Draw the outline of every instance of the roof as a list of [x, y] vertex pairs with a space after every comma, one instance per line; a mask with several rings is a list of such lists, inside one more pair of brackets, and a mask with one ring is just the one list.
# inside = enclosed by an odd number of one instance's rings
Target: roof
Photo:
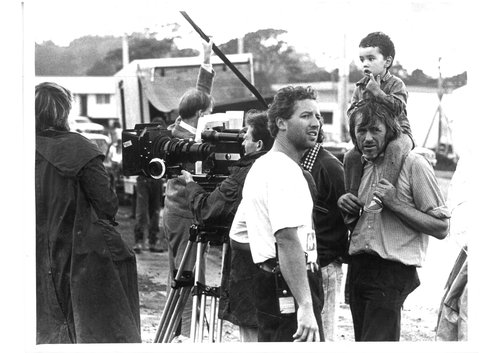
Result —
[[[337, 88], [339, 82], [327, 81], [320, 81], [318, 82], [292, 83], [279, 83], [271, 85], [272, 90], [277, 91], [282, 88], [288, 86], [303, 86], [305, 87], [310, 86], [317, 91], [322, 91], [333, 90]], [[437, 93], [437, 87], [417, 86], [410, 85], [406, 87], [409, 92], [436, 93]], [[348, 84], [349, 90], [353, 90], [355, 86], [355, 83], [349, 82]], [[449, 91], [445, 93], [450, 93]]]
[[[170, 58], [148, 59], [137, 59], [132, 61], [115, 74], [114, 77], [129, 76], [134, 76], [138, 69], [169, 67], [183, 67], [190, 66], [199, 67], [202, 61], [199, 55], [195, 57], [176, 57]], [[246, 53], [242, 54], [235, 54], [227, 55], [227, 58], [234, 64], [252, 62], [253, 57], [251, 53]], [[212, 56], [211, 61], [212, 65], [218, 65], [223, 64], [222, 60], [217, 56]]]
[[74, 94], [116, 94], [115, 79], [113, 76], [35, 76], [35, 85], [44, 82], [54, 82], [68, 89]]

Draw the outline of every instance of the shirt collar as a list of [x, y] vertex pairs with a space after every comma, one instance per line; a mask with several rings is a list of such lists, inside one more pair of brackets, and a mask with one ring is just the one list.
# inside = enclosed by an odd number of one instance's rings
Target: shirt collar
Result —
[[361, 158], [362, 165], [363, 164], [376, 164], [380, 163], [383, 159], [385, 152], [381, 152], [375, 159], [376, 160], [368, 160], [362, 153]]
[[183, 128], [189, 132], [193, 134], [196, 134], [197, 130], [196, 128], [188, 124], [182, 120], [180, 120], [179, 125], [179, 126]]
[[301, 166], [306, 170], [310, 172], [311, 172], [320, 148], [320, 144], [316, 142], [315, 146], [309, 149], [304, 156], [301, 162]]

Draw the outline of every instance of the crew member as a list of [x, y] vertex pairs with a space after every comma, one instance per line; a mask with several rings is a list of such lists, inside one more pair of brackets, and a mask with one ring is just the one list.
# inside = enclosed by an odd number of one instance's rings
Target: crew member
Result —
[[321, 117], [316, 99], [316, 92], [310, 87], [287, 87], [278, 91], [268, 112], [269, 126], [275, 141], [271, 150], [255, 162], [247, 176], [243, 190], [243, 198], [236, 215], [230, 233], [231, 238], [235, 238], [237, 234], [247, 233], [253, 261], [259, 268], [254, 281], [254, 289], [257, 312], [259, 342], [286, 341], [319, 341], [323, 339], [321, 319], [321, 311], [323, 303], [321, 276], [317, 262], [316, 240], [312, 222], [312, 213], [313, 203], [309, 185], [299, 164], [301, 158], [305, 151], [315, 145], [319, 130]]
[[[273, 139], [268, 128], [267, 113], [252, 110], [247, 113], [245, 121], [247, 130], [242, 144], [246, 154], [230, 168], [230, 174], [213, 192], [207, 192], [198, 184], [194, 181], [192, 175], [188, 171], [183, 171], [179, 179], [185, 182], [191, 209], [198, 224], [205, 226], [215, 225], [230, 228], [238, 206], [241, 200], [242, 191], [246, 176], [254, 162], [271, 148]], [[257, 270], [253, 263], [248, 245], [230, 239], [230, 246], [223, 269], [220, 300], [219, 305], [219, 317], [239, 326], [240, 338], [241, 342], [252, 342], [257, 341], [257, 321], [253, 295], [253, 278]]]

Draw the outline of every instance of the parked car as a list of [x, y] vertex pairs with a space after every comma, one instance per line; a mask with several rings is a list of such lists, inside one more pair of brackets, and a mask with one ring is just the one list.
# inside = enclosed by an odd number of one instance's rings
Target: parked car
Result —
[[108, 152], [108, 150], [111, 143], [111, 138], [106, 135], [98, 133], [93, 133], [81, 132], [80, 134], [88, 139], [96, 145], [102, 152], [105, 156]]
[[71, 131], [82, 133], [90, 133], [107, 134], [104, 126], [100, 124], [92, 122], [88, 117], [84, 116], [69, 116], [68, 119], [69, 126]]

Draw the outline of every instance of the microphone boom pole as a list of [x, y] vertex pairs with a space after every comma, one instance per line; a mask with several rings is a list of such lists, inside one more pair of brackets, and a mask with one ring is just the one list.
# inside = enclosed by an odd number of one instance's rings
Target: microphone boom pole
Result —
[[[258, 91], [245, 77], [230, 61], [214, 43], [212, 46], [212, 48], [215, 54], [231, 69], [242, 82], [252, 93], [264, 107], [264, 109], [268, 109], [268, 105], [265, 100]], [[205, 41], [209, 42], [210, 38], [198, 27], [185, 11], [179, 11], [183, 16], [192, 26], [195, 30]]]

